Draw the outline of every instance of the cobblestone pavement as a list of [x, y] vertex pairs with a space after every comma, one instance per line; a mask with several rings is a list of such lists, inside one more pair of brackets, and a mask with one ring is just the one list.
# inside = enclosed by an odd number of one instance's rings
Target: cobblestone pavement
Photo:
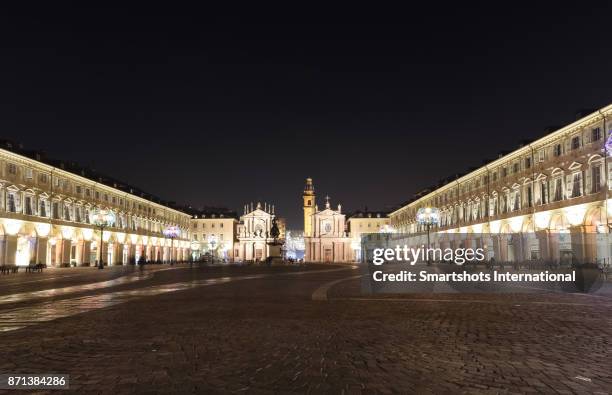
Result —
[[[355, 270], [320, 271], [331, 267], [322, 265], [305, 268], [254, 267], [186, 268], [157, 272], [147, 279], [65, 294], [55, 298], [24, 300], [18, 303], [0, 304], [0, 315], [15, 309], [35, 308], [43, 303], [55, 303], [58, 310], [64, 301], [167, 286], [179, 283], [203, 283], [216, 278], [213, 286], [186, 287], [179, 291], [145, 295], [119, 303], [0, 334], [0, 373], [70, 373], [73, 393], [419, 393], [612, 393], [612, 299], [594, 296], [546, 293], [528, 294], [420, 294], [380, 297], [361, 297], [358, 278], [340, 282], [330, 288], [328, 301], [312, 301], [312, 293], [324, 284], [356, 275]], [[49, 289], [46, 284], [35, 290]], [[240, 276], [242, 281], [228, 280]]]

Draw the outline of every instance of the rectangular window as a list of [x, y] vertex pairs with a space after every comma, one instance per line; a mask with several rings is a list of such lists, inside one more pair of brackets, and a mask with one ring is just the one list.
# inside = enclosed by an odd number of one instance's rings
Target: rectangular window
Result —
[[555, 180], [554, 202], [555, 201], [561, 201], [563, 197], [562, 186], [562, 181], [560, 177]]
[[526, 159], [525, 157], [525, 168], [528, 169], [531, 167], [531, 157], [527, 157]]
[[561, 144], [558, 144], [554, 146], [553, 154], [556, 158], [557, 157], [561, 155]]
[[33, 177], [33, 170], [30, 168], [26, 168], [25, 173], [26, 179], [32, 179]]
[[48, 180], [46, 174], [41, 174], [43, 173], [39, 174], [39, 182], [42, 184], [46, 184]]
[[25, 214], [27, 215], [31, 215], [33, 214], [32, 205], [32, 197], [28, 196], [26, 196], [25, 199]]
[[15, 164], [11, 163], [7, 164], [7, 170], [8, 174], [12, 175], [16, 175], [17, 171], [17, 168]]
[[601, 130], [598, 126], [598, 128], [593, 128], [591, 131], [591, 141], [597, 141], [601, 139]]
[[514, 162], [513, 169], [513, 173], [518, 173], [519, 171], [519, 164], [517, 161], [515, 164]]
[[572, 194], [570, 195], [573, 197], [577, 197], [581, 196], [581, 173], [575, 173], [573, 176]]
[[544, 150], [540, 150], [538, 155], [539, 157], [539, 162], [544, 162], [545, 158], [545, 152]]
[[532, 207], [533, 203], [532, 190], [532, 188], [530, 184], [527, 188], [527, 203], [528, 207]]
[[81, 194], [82, 192], [82, 187], [79, 185], [77, 185], [76, 188], [76, 192], [77, 194]]
[[591, 193], [596, 193], [600, 191], [601, 187], [601, 167], [597, 165], [593, 166], [591, 170], [592, 174], [591, 185]]
[[507, 169], [508, 168], [504, 167], [502, 169], [502, 177], [506, 177], [507, 175]]
[[580, 137], [578, 136], [576, 136], [572, 138], [571, 142], [571, 146], [572, 150], [576, 150], [576, 149], [580, 148]]

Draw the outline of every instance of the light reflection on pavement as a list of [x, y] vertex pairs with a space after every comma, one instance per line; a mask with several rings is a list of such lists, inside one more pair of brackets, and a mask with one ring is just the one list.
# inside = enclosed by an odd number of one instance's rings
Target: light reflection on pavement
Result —
[[29, 292], [20, 293], [0, 296], [0, 304], [28, 301], [35, 299], [60, 296], [72, 293], [95, 290], [144, 280], [151, 278], [153, 274], [152, 272], [147, 272], [145, 273], [134, 273], [114, 279], [93, 283], [71, 286], [60, 288]]
[[[157, 295], [199, 287], [226, 283], [235, 281], [256, 279], [274, 276], [287, 276], [346, 270], [353, 269], [351, 267], [294, 272], [224, 277], [150, 286], [138, 289], [110, 292], [98, 295], [77, 297], [68, 299], [42, 302], [29, 306], [6, 310], [0, 313], [0, 332], [6, 332], [45, 322], [115, 305], [144, 297]], [[65, 289], [72, 289], [70, 292], [78, 292], [73, 289], [85, 290], [104, 288], [100, 284], [116, 281], [123, 279], [123, 283], [141, 280], [143, 278], [127, 276], [113, 280], [79, 286], [62, 288], [55, 290], [38, 291], [49, 294], [44, 296], [56, 296], [53, 292], [69, 293]], [[96, 286], [98, 288], [82, 288]]]

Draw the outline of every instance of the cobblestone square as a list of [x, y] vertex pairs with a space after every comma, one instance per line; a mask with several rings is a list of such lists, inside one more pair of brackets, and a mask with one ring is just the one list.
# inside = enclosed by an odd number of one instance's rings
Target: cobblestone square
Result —
[[[500, 294], [420, 294], [367, 297], [360, 294], [358, 271], [347, 265], [313, 265], [288, 267], [155, 265], [144, 269], [122, 268], [98, 272], [94, 269], [48, 271], [41, 275], [5, 276], [0, 284], [0, 370], [5, 373], [69, 373], [71, 393], [430, 393], [612, 393], [611, 350], [611, 299], [606, 296], [546, 293]], [[325, 289], [326, 300], [313, 300], [313, 293]], [[22, 298], [7, 298], [10, 294], [22, 294]]]

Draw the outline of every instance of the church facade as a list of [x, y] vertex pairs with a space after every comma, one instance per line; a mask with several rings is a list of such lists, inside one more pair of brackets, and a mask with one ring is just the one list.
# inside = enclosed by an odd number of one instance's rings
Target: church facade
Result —
[[256, 262], [266, 260], [271, 254], [270, 248], [274, 240], [271, 234], [272, 225], [275, 218], [274, 209], [274, 205], [263, 204], [258, 203], [254, 208], [252, 204], [244, 206], [244, 214], [240, 217], [240, 222], [237, 226], [237, 236], [238, 240], [235, 244], [234, 249], [234, 259], [238, 261], [252, 261]]
[[312, 180], [309, 177], [306, 181], [306, 185], [303, 196], [304, 204], [304, 229], [305, 261], [310, 262], [346, 262], [354, 260], [350, 240], [345, 231], [345, 216], [341, 210], [341, 205], [337, 205], [337, 210], [332, 209], [330, 204], [329, 197], [326, 197], [325, 209], [319, 211], [316, 201], [316, 197]]

